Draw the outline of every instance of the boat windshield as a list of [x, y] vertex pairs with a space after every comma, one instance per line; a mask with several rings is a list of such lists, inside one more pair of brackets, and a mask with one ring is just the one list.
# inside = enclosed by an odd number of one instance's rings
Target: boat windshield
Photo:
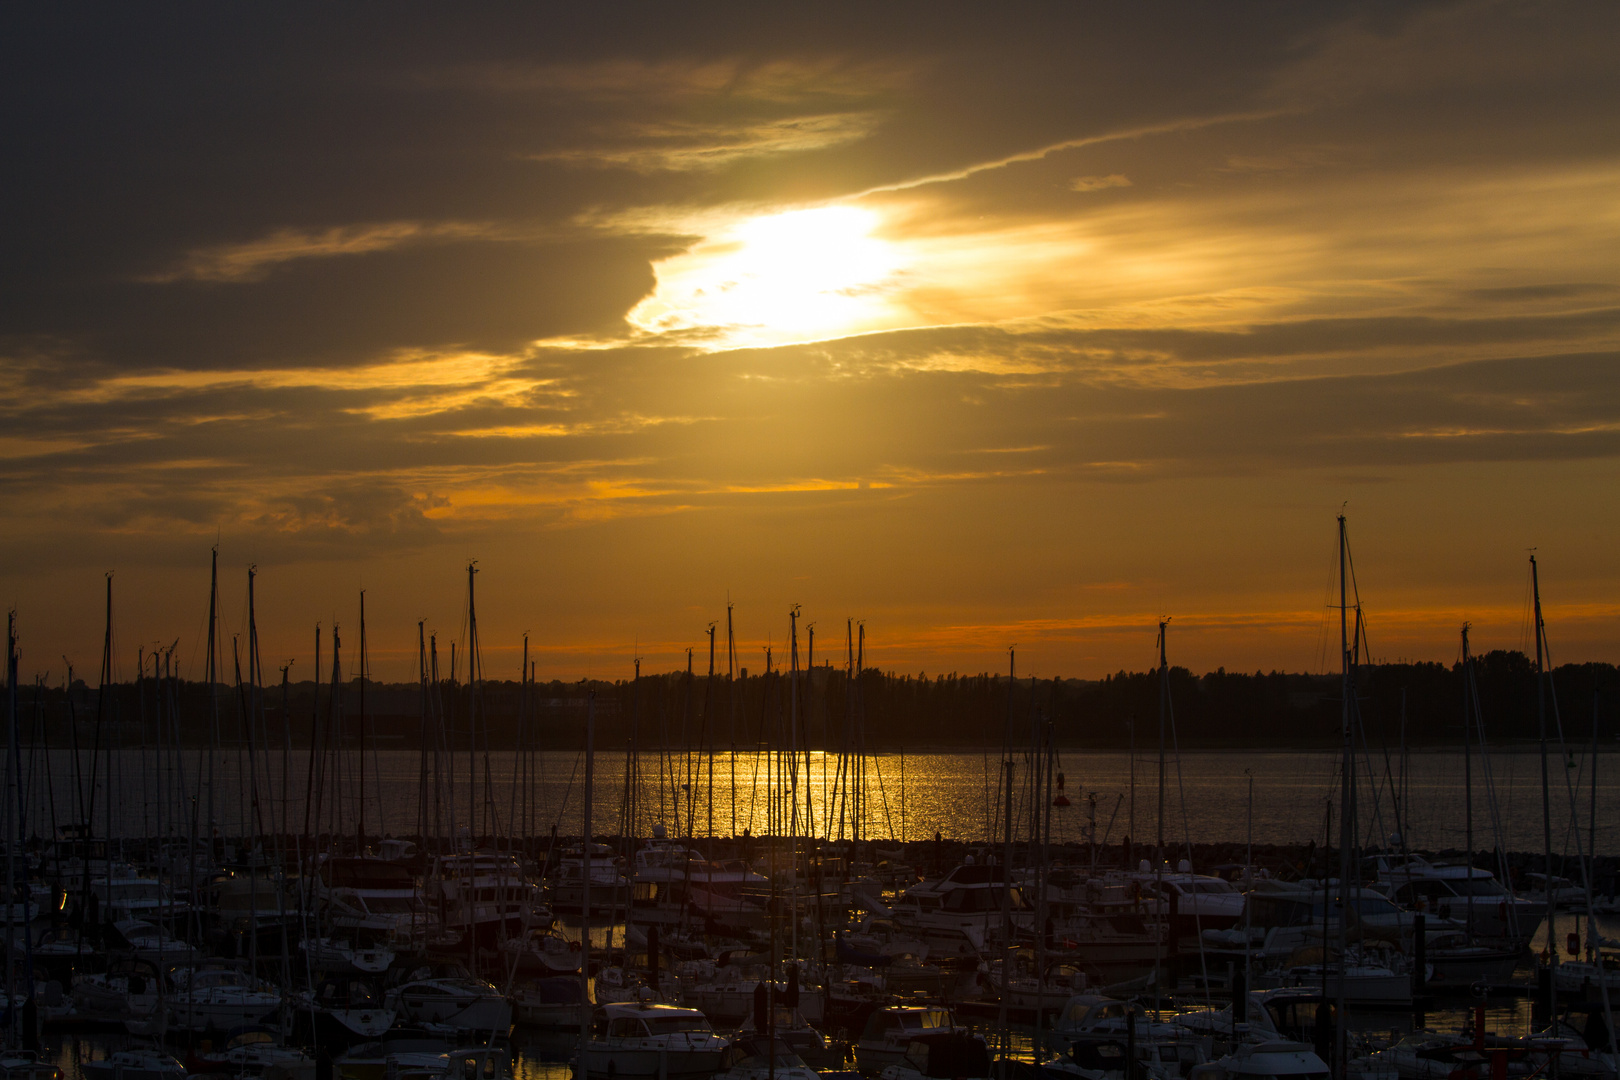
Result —
[[1070, 1026], [1077, 1026], [1085, 1020], [1090, 1011], [1090, 1006], [1082, 1003], [1075, 1003], [1069, 1007], [1061, 1019], [1059, 1023]]
[[364, 908], [369, 912], [375, 914], [402, 914], [411, 913], [417, 909], [417, 901], [412, 897], [395, 897], [367, 896], [363, 899]]
[[1464, 878], [1447, 881], [1448, 885], [1456, 895], [1464, 897], [1470, 896], [1479, 897], [1501, 897], [1507, 895], [1500, 883], [1493, 878], [1479, 878], [1471, 879]]
[[671, 1017], [649, 1017], [644, 1021], [650, 1033], [654, 1035], [672, 1034], [685, 1032], [712, 1033], [713, 1029], [707, 1020], [701, 1016], [673, 1016]]

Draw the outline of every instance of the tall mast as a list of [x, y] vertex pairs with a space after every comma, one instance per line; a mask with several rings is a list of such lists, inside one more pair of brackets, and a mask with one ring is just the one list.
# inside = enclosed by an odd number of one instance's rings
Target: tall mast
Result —
[[[342, 801], [341, 766], [343, 741], [342, 710], [341, 642], [338, 624], [334, 622], [332, 630], [332, 663], [329, 680], [328, 720], [324, 737], [329, 754], [323, 754], [323, 758], [330, 756], [333, 783], [332, 787], [333, 795], [332, 801], [333, 823], [328, 833], [329, 844], [336, 848], [340, 841], [342, 828]], [[323, 770], [322, 781], [326, 777]]]
[[361, 588], [360, 593], [359, 687], [358, 744], [359, 748], [358, 769], [357, 856], [363, 856], [365, 851], [365, 770], [366, 730], [366, 705], [365, 696], [367, 677], [367, 643], [365, 613], [365, 590]]
[[[590, 913], [592, 813], [594, 754], [594, 711], [596, 692], [592, 689], [588, 692], [585, 731], [585, 761], [582, 824], [581, 949], [580, 986], [583, 1001], [590, 1002]], [[587, 1054], [590, 1035], [591, 1011], [585, 1008], [581, 1013], [580, 1039], [575, 1074], [578, 1080], [588, 1080]]]
[[1159, 724], [1157, 825], [1154, 868], [1155, 882], [1155, 910], [1159, 917], [1155, 932], [1155, 963], [1153, 987], [1156, 1012], [1164, 979], [1164, 949], [1168, 942], [1170, 922], [1174, 906], [1167, 896], [1163, 880], [1165, 865], [1166, 760], [1167, 727], [1170, 707], [1170, 698], [1167, 655], [1167, 632], [1169, 617], [1159, 620], [1157, 642], [1159, 654]]
[[798, 815], [797, 792], [798, 767], [797, 746], [799, 722], [798, 697], [799, 663], [797, 637], [797, 622], [800, 612], [799, 604], [790, 608], [790, 678], [789, 781], [790, 866], [794, 869], [790, 890], [790, 910], [792, 914], [790, 941], [793, 956], [797, 957], [798, 901]]
[[1343, 970], [1349, 918], [1348, 908], [1351, 850], [1354, 834], [1352, 794], [1353, 740], [1352, 734], [1353, 676], [1350, 641], [1348, 637], [1348, 548], [1345, 516], [1341, 513], [1336, 520], [1338, 524], [1342, 686], [1341, 691], [1341, 732], [1343, 743], [1341, 778], [1339, 885], [1341, 896], [1341, 914], [1339, 931], [1341, 972], [1337, 988], [1334, 1034], [1333, 1075], [1340, 1080], [1346, 1075], [1345, 1003], [1348, 980]]
[[1166, 739], [1169, 705], [1169, 686], [1167, 656], [1167, 629], [1169, 618], [1160, 619], [1158, 630], [1159, 672], [1160, 693], [1159, 698], [1159, 725], [1156, 863], [1162, 868], [1165, 856], [1164, 826], [1166, 807]]
[[[805, 668], [804, 741], [805, 767], [805, 802], [807, 839], [814, 840], [814, 821], [812, 797], [813, 789], [811, 770], [810, 726], [813, 713], [812, 703], [814, 660], [814, 623], [807, 623], [807, 654]], [[823, 786], [825, 787], [825, 769], [823, 769]], [[904, 808], [903, 787], [902, 789], [902, 809]]]
[[1461, 630], [1464, 702], [1463, 719], [1464, 785], [1465, 803], [1465, 845], [1467, 853], [1467, 889], [1465, 931], [1470, 941], [1474, 931], [1472, 878], [1474, 853], [1471, 750], [1472, 662], [1469, 641], [1470, 624], [1464, 623]]
[[714, 789], [712, 737], [708, 734], [712, 712], [716, 657], [716, 623], [710, 622], [707, 629], [709, 641], [709, 664], [706, 687], [702, 726], [704, 748], [708, 761], [707, 803], [708, 835], [712, 843], [714, 836]]
[[[92, 747], [91, 770], [86, 821], [86, 843], [93, 826], [103, 727], [109, 702], [113, 700], [112, 601], [112, 574], [109, 570], [105, 575], [106, 586], [104, 641], [97, 701], [95, 738]], [[106, 831], [103, 839], [107, 875], [111, 877], [113, 831], [111, 757], [109, 752], [107, 780], [108, 796], [106, 800]], [[85, 853], [85, 894], [88, 901], [90, 857], [88, 848]]]
[[1546, 654], [1543, 618], [1539, 590], [1538, 564], [1533, 552], [1530, 556], [1533, 594], [1536, 658], [1538, 724], [1542, 791], [1544, 847], [1544, 891], [1546, 902], [1547, 969], [1544, 975], [1548, 1020], [1556, 1019], [1556, 970], [1558, 959], [1553, 878], [1548, 751], [1548, 734], [1546, 700]]
[[420, 711], [418, 808], [417, 821], [417, 831], [422, 840], [423, 851], [427, 850], [426, 838], [428, 834], [427, 813], [429, 775], [428, 763], [430, 754], [429, 705], [429, 683], [425, 626], [425, 620], [418, 620], [418, 654]]
[[[321, 682], [321, 635], [319, 622], [315, 628], [315, 644], [313, 674], [312, 707], [310, 732], [309, 763], [306, 773], [306, 794], [304, 812], [303, 836], [312, 836], [311, 812], [316, 791], [316, 759], [319, 743], [319, 693]], [[319, 823], [318, 814], [313, 825], [318, 831]]]
[[206, 773], [207, 799], [207, 822], [210, 859], [216, 858], [215, 836], [216, 832], [215, 805], [215, 761], [219, 747], [219, 724], [217, 690], [218, 673], [217, 634], [218, 583], [217, 578], [218, 545], [211, 550], [211, 577], [206, 654], [206, 675], [208, 686], [210, 721], [208, 759]]
[[730, 773], [728, 786], [731, 791], [731, 835], [734, 839], [738, 835], [737, 823], [736, 732], [736, 690], [735, 681], [737, 656], [733, 624], [733, 604], [728, 600], [726, 611], [728, 646], [727, 691], [730, 736]]
[[[477, 689], [477, 671], [478, 658], [475, 601], [475, 561], [469, 561], [467, 570], [468, 588], [468, 604], [467, 683], [469, 691], [469, 835], [469, 845], [475, 845], [477, 834], [477, 809], [476, 800], [477, 778], [476, 767]], [[454, 660], [452, 660], [452, 675], [454, 675]]]
[[[7, 658], [6, 663], [9, 773], [8, 780], [15, 788], [17, 817], [14, 837], [7, 837], [7, 879], [8, 897], [15, 896], [16, 858], [24, 849], [27, 826], [22, 776], [19, 725], [18, 676], [19, 656], [16, 633], [16, 612], [14, 608], [8, 614]], [[21, 982], [31, 994], [34, 986], [32, 935], [25, 933], [23, 937], [24, 949], [24, 963]], [[14, 974], [11, 968], [12, 910], [15, 905], [7, 900], [7, 969], [6, 994], [14, 993]], [[14, 1008], [10, 1011], [14, 1038], [17, 1024], [25, 1013], [32, 1015], [32, 1011]], [[31, 912], [26, 893], [22, 911], [24, 924], [29, 921]], [[26, 1033], [26, 1041], [31, 1043], [35, 1033], [31, 1030]], [[40, 699], [39, 688], [36, 684], [36, 701]]]

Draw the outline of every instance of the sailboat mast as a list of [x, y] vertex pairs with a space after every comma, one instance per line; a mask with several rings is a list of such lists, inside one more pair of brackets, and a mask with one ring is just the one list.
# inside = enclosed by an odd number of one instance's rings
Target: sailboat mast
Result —
[[[476, 798], [477, 782], [476, 739], [477, 716], [476, 712], [477, 696], [475, 667], [477, 663], [475, 595], [474, 585], [476, 569], [474, 562], [469, 561], [467, 572], [468, 582], [468, 644], [467, 684], [469, 691], [469, 808], [469, 845], [475, 845], [477, 834], [477, 809]], [[451, 671], [454, 676], [454, 660]]]
[[1337, 989], [1334, 1034], [1333, 1075], [1340, 1080], [1346, 1075], [1346, 1058], [1345, 1001], [1348, 980], [1343, 968], [1347, 961], [1345, 952], [1350, 914], [1348, 908], [1351, 856], [1354, 828], [1351, 802], [1352, 792], [1353, 737], [1352, 733], [1353, 683], [1350, 641], [1348, 635], [1348, 550], [1345, 515], [1338, 515], [1339, 568], [1341, 639], [1341, 731], [1343, 746], [1341, 782], [1339, 880], [1341, 911], [1339, 935], [1341, 969]]
[[731, 836], [735, 838], [738, 834], [737, 823], [736, 725], [736, 647], [733, 623], [733, 604], [728, 600], [726, 614], [728, 643], [727, 700], [729, 717], [730, 759], [729, 786], [731, 793]]
[[1470, 728], [1471, 712], [1471, 669], [1472, 661], [1469, 642], [1469, 624], [1465, 623], [1461, 631], [1463, 670], [1464, 709], [1463, 714], [1463, 748], [1465, 811], [1465, 845], [1467, 853], [1467, 889], [1465, 931], [1471, 941], [1474, 929], [1472, 884], [1474, 852], [1472, 783], [1472, 740]]
[[711, 622], [707, 629], [709, 641], [709, 665], [706, 683], [702, 728], [705, 744], [702, 748], [705, 752], [708, 763], [708, 777], [706, 795], [707, 800], [708, 834], [711, 842], [714, 836], [714, 790], [712, 737], [708, 734], [712, 711], [716, 656], [716, 624]]
[[[592, 688], [588, 693], [585, 732], [584, 796], [582, 810], [581, 943], [580, 988], [583, 1002], [590, 1002], [590, 924], [591, 850], [594, 753], [594, 712], [596, 692]], [[582, 1009], [579, 1045], [575, 1074], [578, 1080], [588, 1080], [587, 1050], [590, 1036], [591, 1010]]]
[[1156, 849], [1156, 864], [1162, 868], [1165, 856], [1164, 826], [1166, 809], [1166, 734], [1169, 706], [1169, 685], [1167, 655], [1167, 634], [1168, 618], [1159, 621], [1158, 637], [1160, 689], [1159, 712], [1158, 779]]
[[[217, 858], [215, 851], [216, 822], [215, 817], [215, 761], [219, 747], [219, 725], [217, 691], [218, 672], [217, 639], [217, 618], [218, 596], [217, 572], [218, 550], [217, 544], [212, 550], [206, 665], [210, 715], [209, 743], [206, 775], [207, 797], [207, 823], [210, 858]], [[193, 881], [193, 895], [197, 891]]]
[[1558, 962], [1556, 927], [1556, 910], [1554, 901], [1548, 751], [1548, 735], [1546, 701], [1546, 654], [1537, 560], [1532, 552], [1530, 559], [1532, 581], [1536, 658], [1538, 726], [1542, 791], [1544, 848], [1544, 890], [1546, 905], [1547, 968], [1544, 974], [1547, 1012], [1549, 1019], [1556, 1017], [1556, 969]]
[[363, 856], [365, 851], [365, 779], [366, 721], [367, 644], [365, 613], [365, 589], [360, 591], [359, 669], [358, 767], [357, 856]]
[[790, 908], [793, 920], [790, 935], [790, 944], [793, 956], [797, 957], [798, 903], [798, 808], [797, 799], [798, 759], [797, 755], [799, 722], [798, 699], [799, 660], [797, 638], [797, 621], [801, 610], [796, 603], [790, 610], [790, 671], [789, 760], [791, 764], [789, 772], [789, 795], [790, 861], [793, 875], [790, 890]]

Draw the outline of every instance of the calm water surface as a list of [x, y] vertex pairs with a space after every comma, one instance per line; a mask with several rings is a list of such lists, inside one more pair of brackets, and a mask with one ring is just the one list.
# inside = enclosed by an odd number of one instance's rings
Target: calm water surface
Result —
[[[222, 833], [242, 836], [253, 819], [303, 832], [306, 820], [352, 833], [363, 804], [367, 833], [417, 834], [423, 815], [444, 834], [473, 822], [476, 834], [577, 835], [582, 827], [584, 755], [565, 751], [479, 755], [475, 769], [464, 752], [428, 765], [429, 784], [421, 784], [423, 761], [416, 751], [368, 751], [362, 801], [357, 753], [326, 769], [324, 791], [306, 804], [308, 755], [260, 755], [251, 771], [242, 752], [217, 754], [210, 793], [207, 752], [187, 751], [181, 759], [127, 748], [99, 768], [94, 797], [99, 832], [111, 797], [115, 831], [124, 835], [187, 834], [193, 811], [205, 832], [209, 806]], [[851, 803], [836, 754], [800, 756], [798, 776], [777, 776], [763, 752], [717, 753], [711, 765], [695, 755], [640, 753], [638, 783], [627, 786], [625, 752], [605, 750], [594, 758], [593, 833], [650, 832], [653, 826], [724, 836], [778, 829], [848, 836]], [[1327, 834], [1329, 806], [1337, 813], [1340, 759], [1330, 752], [1187, 752], [1167, 763], [1164, 836], [1168, 842], [1306, 843]], [[867, 756], [862, 836], [922, 840], [938, 831], [952, 839], [1000, 837], [999, 763], [995, 753], [933, 752]], [[1398, 831], [1391, 790], [1404, 792], [1405, 838], [1417, 849], [1461, 848], [1465, 835], [1463, 762], [1458, 753], [1421, 752], [1387, 763], [1381, 755], [1357, 762], [1362, 842], [1376, 845]], [[1069, 751], [1056, 762], [1071, 804], [1051, 814], [1054, 841], [1151, 839], [1156, 835], [1159, 800], [1156, 758], [1139, 754], [1133, 764], [1130, 753]], [[1542, 846], [1542, 799], [1539, 754], [1501, 751], [1490, 759], [1491, 784], [1477, 757], [1473, 769], [1475, 848], [1491, 847], [1495, 820], [1508, 850], [1539, 851]], [[54, 824], [72, 820], [91, 779], [87, 753], [77, 777], [69, 753], [53, 750], [47, 762], [37, 750], [25, 779], [30, 831], [47, 836]], [[1590, 754], [1551, 762], [1554, 849], [1575, 854], [1571, 794], [1585, 844], [1590, 794]], [[1595, 843], [1598, 854], [1620, 854], [1620, 761], [1600, 756]], [[1015, 819], [1027, 836], [1029, 761], [1014, 760]], [[783, 812], [791, 797], [795, 819]]]

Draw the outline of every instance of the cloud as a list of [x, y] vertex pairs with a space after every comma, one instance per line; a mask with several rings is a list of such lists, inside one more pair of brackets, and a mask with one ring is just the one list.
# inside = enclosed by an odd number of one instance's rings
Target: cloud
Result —
[[1083, 193], [1121, 187], [1128, 187], [1132, 186], [1130, 179], [1122, 174], [1114, 173], [1104, 176], [1080, 176], [1070, 181], [1069, 186], [1070, 190]]
[[170, 269], [141, 276], [138, 280], [155, 285], [181, 281], [224, 282], [257, 282], [275, 267], [298, 260], [369, 254], [434, 240], [488, 239], [502, 234], [489, 224], [454, 222], [429, 223], [404, 221], [370, 225], [338, 226], [318, 231], [284, 228], [256, 240], [189, 251]]
[[[720, 21], [677, 11], [494, 9], [374, 21], [221, 11], [196, 20], [133, 12], [91, 24], [46, 13], [9, 20], [0, 130], [11, 153], [0, 269], [0, 484], [2, 584], [39, 610], [67, 610], [78, 577], [127, 560], [161, 579], [139, 611], [184, 611], [167, 570], [216, 538], [303, 574], [292, 597], [327, 597], [363, 568], [400, 593], [445, 599], [431, 568], [487, 554], [515, 620], [542, 597], [560, 640], [683, 640], [679, 618], [731, 587], [764, 607], [796, 581], [926, 650], [1008, 632], [1114, 641], [1145, 610], [1231, 612], [1220, 633], [1311, 603], [1317, 525], [1355, 495], [1390, 544], [1370, 578], [1399, 577], [1413, 611], [1460, 611], [1501, 576], [1489, 553], [1539, 542], [1569, 553], [1580, 596], [1613, 595], [1614, 471], [1620, 456], [1620, 221], [1611, 124], [1613, 11], [1463, 4], [1182, 10], [1174, 20], [1132, 8], [1063, 8], [1016, 20], [989, 6], [934, 19], [906, 6], [750, 10]], [[1298, 625], [1253, 628], [1273, 667]]]
[[532, 159], [599, 168], [617, 167], [645, 173], [664, 171], [678, 172], [721, 169], [752, 158], [820, 151], [869, 137], [877, 126], [877, 117], [869, 112], [770, 119], [747, 125], [729, 125], [676, 122], [642, 124], [618, 140], [598, 146], [560, 149], [535, 154]]

